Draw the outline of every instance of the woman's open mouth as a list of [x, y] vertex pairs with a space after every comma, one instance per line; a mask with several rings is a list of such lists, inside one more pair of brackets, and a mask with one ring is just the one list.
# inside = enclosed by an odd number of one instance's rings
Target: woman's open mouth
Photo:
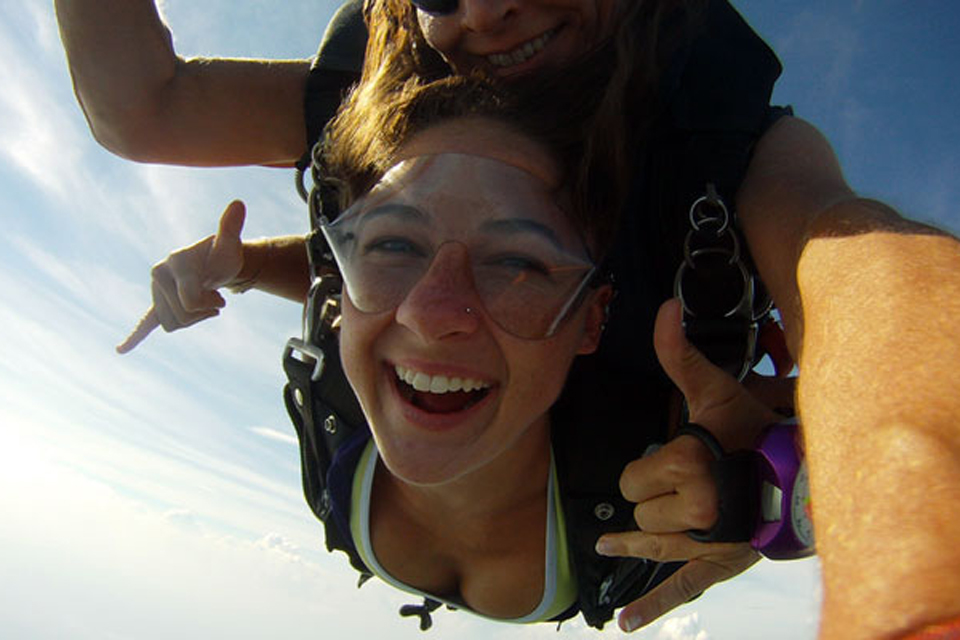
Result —
[[451, 414], [465, 411], [480, 402], [489, 394], [491, 387], [490, 383], [470, 378], [450, 377], [442, 375], [433, 376], [396, 365], [394, 368], [396, 373], [396, 387], [401, 398], [421, 411], [436, 414]]

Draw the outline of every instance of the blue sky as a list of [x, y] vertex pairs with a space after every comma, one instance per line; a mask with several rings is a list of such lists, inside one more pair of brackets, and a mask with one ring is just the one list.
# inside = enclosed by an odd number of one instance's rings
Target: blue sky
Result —
[[[49, 0], [0, 0], [0, 322], [0, 579], [0, 636], [16, 639], [290, 638], [423, 637], [396, 609], [410, 600], [372, 583], [358, 591], [345, 561], [322, 550], [322, 532], [301, 498], [297, 452], [280, 399], [282, 341], [300, 331], [297, 306], [251, 295], [230, 297], [223, 317], [176, 335], [156, 334], [129, 356], [114, 355], [113, 348], [149, 304], [149, 266], [175, 248], [213, 232], [220, 210], [236, 196], [248, 202], [247, 237], [304, 231], [306, 219], [288, 172], [263, 168], [204, 170], [137, 165], [112, 156], [93, 142], [73, 97]], [[820, 127], [834, 143], [851, 184], [865, 195], [889, 202], [910, 216], [960, 232], [960, 79], [955, 60], [960, 60], [960, 8], [947, 0], [740, 0], [736, 5], [779, 53], [786, 69], [774, 96]], [[815, 638], [818, 596], [816, 560], [763, 564], [713, 591], [636, 636], [652, 640]], [[325, 1], [166, 0], [164, 7], [181, 53], [298, 58], [312, 54], [334, 5]], [[552, 625], [517, 628], [440, 613], [432, 638], [557, 638]], [[564, 625], [560, 637], [577, 638], [598, 635], [577, 623]], [[611, 626], [602, 636], [621, 635]]]

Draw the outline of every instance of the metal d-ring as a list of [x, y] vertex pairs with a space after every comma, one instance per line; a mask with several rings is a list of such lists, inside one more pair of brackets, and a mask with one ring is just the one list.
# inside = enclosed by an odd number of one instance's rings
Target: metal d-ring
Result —
[[[712, 221], [721, 220], [720, 228], [715, 232], [718, 236], [728, 229], [730, 222], [730, 218], [728, 210], [723, 199], [719, 197], [714, 186], [710, 183], [707, 187], [707, 194], [698, 198], [691, 206], [688, 215], [692, 228], [696, 231], [701, 231], [701, 223]], [[722, 211], [722, 217], [703, 216], [698, 219], [697, 212], [702, 204], [707, 204]]]
[[736, 233], [733, 233], [732, 229], [727, 229], [725, 233], [717, 232], [717, 239], [724, 235], [730, 238], [730, 248], [722, 247], [711, 247], [695, 249], [690, 249], [695, 232], [694, 230], [689, 231], [686, 236], [684, 242], [684, 261], [693, 268], [695, 268], [694, 261], [695, 256], [705, 253], [725, 253], [730, 256], [728, 262], [730, 264], [741, 262], [740, 246], [740, 242]]
[[[743, 284], [742, 293], [738, 302], [722, 315], [727, 318], [743, 313], [746, 309], [752, 315], [753, 293], [753, 280], [742, 261], [738, 260], [729, 264], [736, 266], [742, 278]], [[674, 294], [681, 302], [684, 312], [693, 318], [698, 316], [687, 303], [684, 293], [683, 285], [684, 277], [688, 270], [693, 270], [697, 267], [691, 262], [684, 261], [678, 270], [674, 282]], [[693, 260], [698, 256], [713, 254], [725, 255], [727, 252], [723, 249], [702, 249], [692, 253]]]

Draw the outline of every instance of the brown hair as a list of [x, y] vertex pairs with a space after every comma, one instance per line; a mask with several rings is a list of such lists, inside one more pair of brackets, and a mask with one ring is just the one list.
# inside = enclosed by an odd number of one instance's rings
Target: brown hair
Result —
[[386, 170], [397, 148], [413, 134], [445, 117], [478, 115], [496, 118], [543, 144], [559, 163], [563, 180], [573, 194], [575, 223], [604, 247], [612, 236], [630, 183], [631, 151], [641, 144], [660, 109], [657, 89], [660, 76], [672, 54], [690, 36], [704, 0], [627, 0], [615, 36], [562, 70], [535, 76], [509, 87], [475, 73], [472, 78], [456, 78], [441, 56], [427, 44], [417, 21], [416, 10], [408, 0], [365, 0], [364, 12], [369, 34], [361, 82], [351, 94], [335, 120], [328, 126], [323, 162], [328, 176], [339, 179], [342, 197], [350, 200], [368, 190]]

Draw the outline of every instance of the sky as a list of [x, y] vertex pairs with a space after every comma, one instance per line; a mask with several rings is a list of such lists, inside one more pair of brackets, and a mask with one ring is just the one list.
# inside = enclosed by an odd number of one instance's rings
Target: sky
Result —
[[[165, 638], [424, 638], [396, 609], [412, 600], [372, 581], [359, 590], [344, 557], [324, 551], [321, 528], [302, 499], [295, 437], [282, 405], [280, 355], [284, 339], [300, 333], [297, 305], [251, 294], [229, 297], [223, 316], [178, 334], [157, 333], [127, 357], [112, 350], [149, 305], [149, 268], [173, 249], [212, 233], [223, 206], [236, 197], [248, 203], [245, 237], [304, 232], [307, 218], [286, 170], [258, 168], [194, 169], [140, 165], [113, 156], [94, 142], [73, 96], [50, 0], [0, 0], [0, 324], [0, 636], [11, 639], [146, 640]], [[737, 0], [735, 5], [780, 55], [785, 70], [773, 97], [819, 127], [833, 143], [850, 183], [865, 196], [881, 199], [911, 217], [960, 233], [960, 76], [960, 6], [949, 0]], [[816, 636], [819, 596], [817, 560], [761, 564], [634, 635], [645, 640], [810, 639]], [[162, 3], [179, 52], [188, 55], [303, 57], [311, 56], [335, 4], [329, 1], [167, 0]], [[466, 639], [576, 638], [620, 636], [613, 624], [600, 634], [579, 623], [517, 627], [481, 621], [462, 613], [439, 612], [429, 637]]]

